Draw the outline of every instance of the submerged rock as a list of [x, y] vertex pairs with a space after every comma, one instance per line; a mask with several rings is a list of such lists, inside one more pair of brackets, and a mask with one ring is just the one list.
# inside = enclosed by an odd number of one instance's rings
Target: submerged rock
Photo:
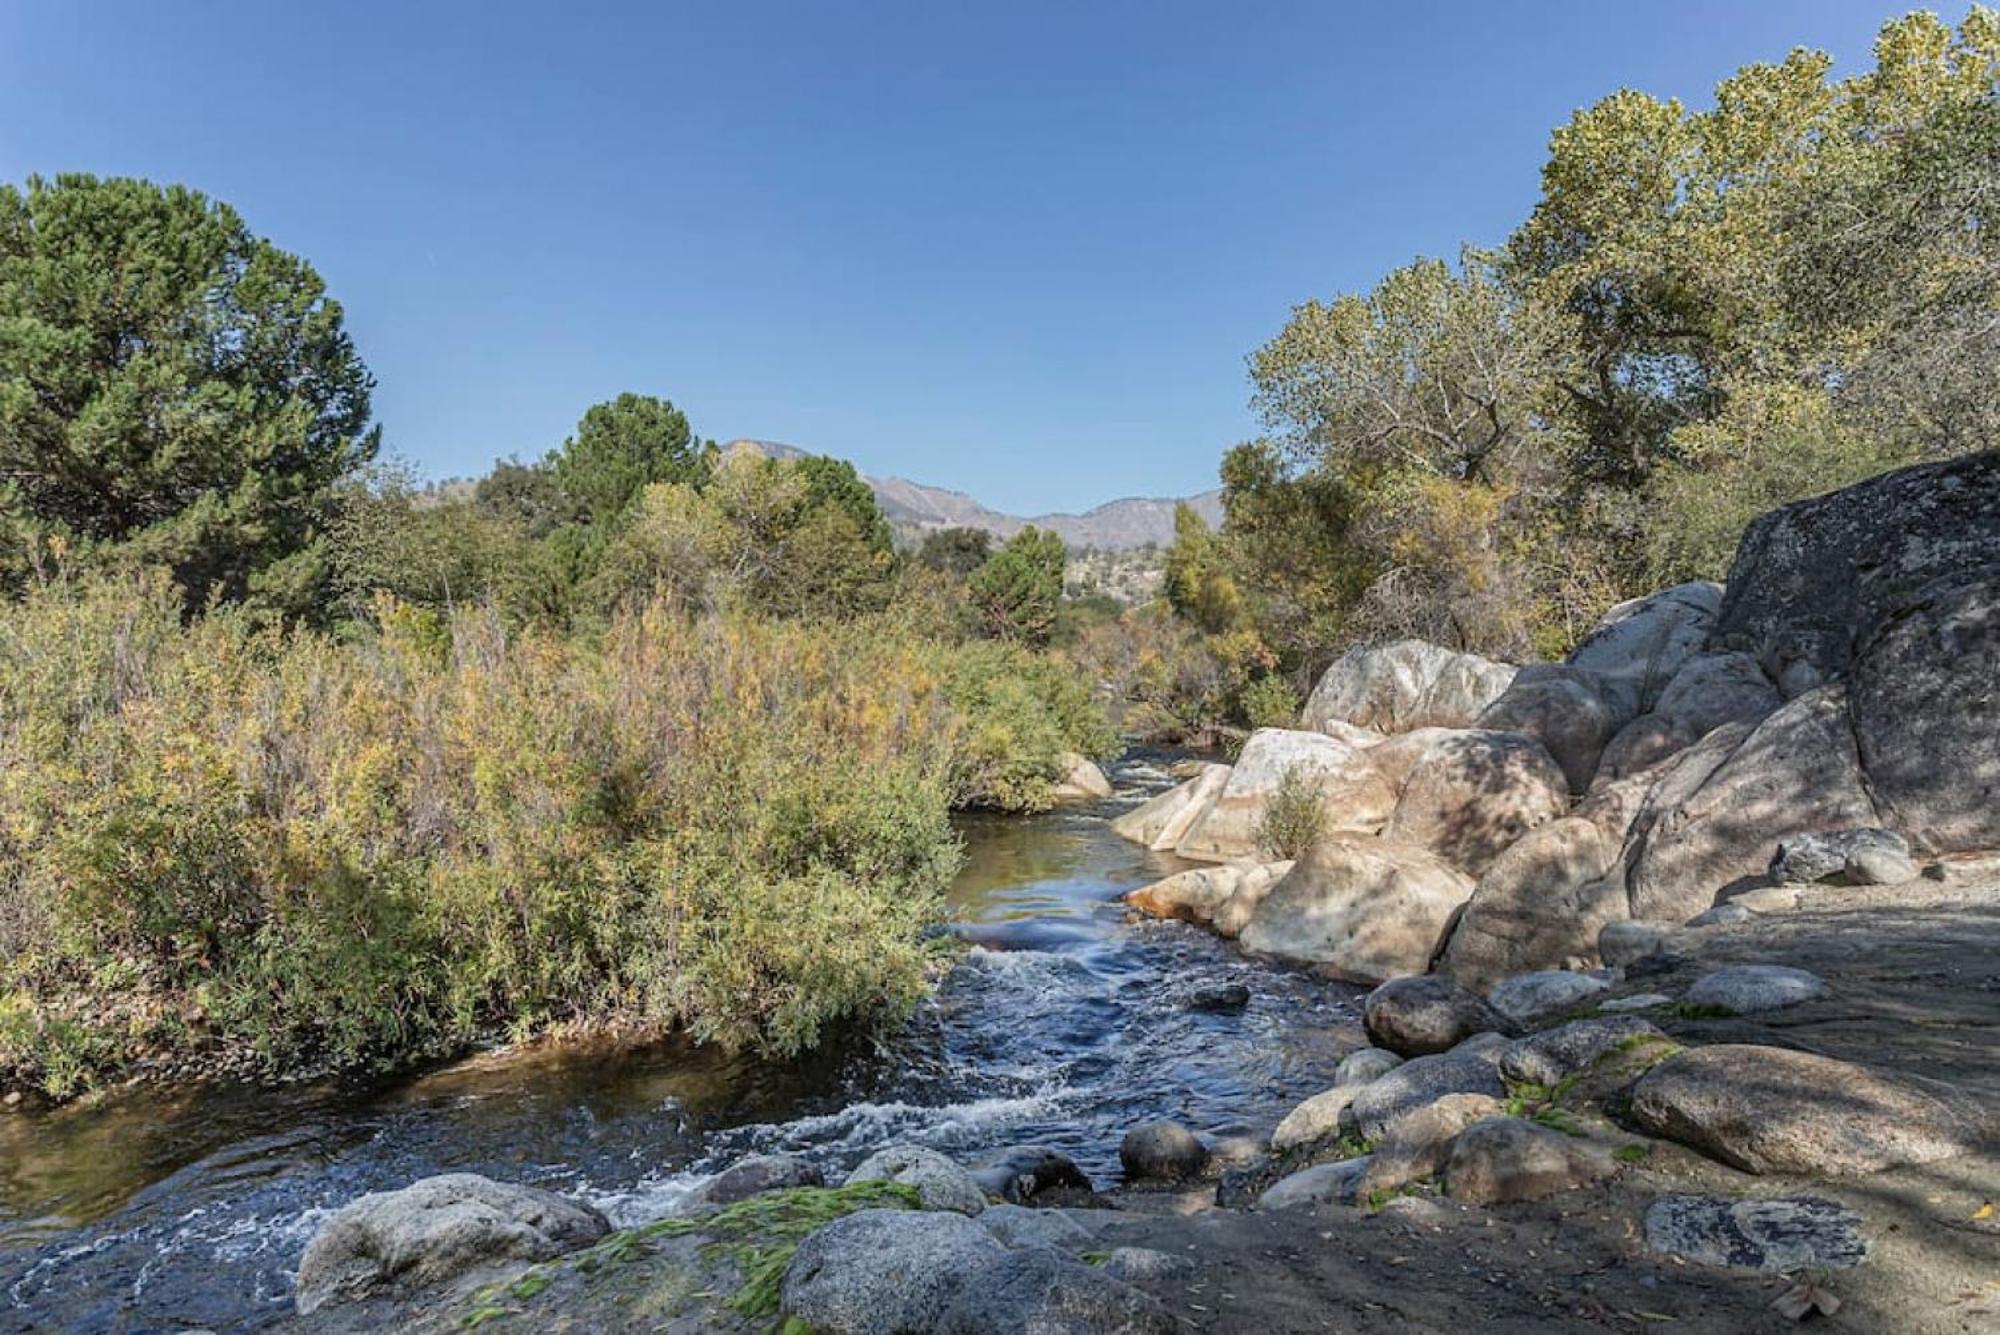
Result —
[[546, 1191], [499, 1182], [467, 1172], [425, 1178], [399, 1190], [366, 1194], [335, 1213], [313, 1236], [301, 1260], [295, 1287], [295, 1305], [300, 1314], [310, 1314], [330, 1304], [366, 1298], [385, 1291], [437, 1284], [498, 1262], [542, 1262], [597, 1241], [609, 1232], [608, 1222], [593, 1208]]
[[1090, 1192], [1094, 1188], [1088, 1176], [1065, 1154], [1049, 1146], [1025, 1145], [996, 1151], [984, 1156], [968, 1168], [970, 1177], [987, 1196], [1018, 1204], [1027, 1203], [1046, 1191], [1062, 1189]]
[[1809, 1197], [1736, 1200], [1701, 1196], [1668, 1196], [1653, 1203], [1644, 1216], [1645, 1243], [1653, 1251], [1705, 1264], [1785, 1273], [1801, 1270], [1849, 1268], [1866, 1259], [1868, 1249], [1860, 1215], [1831, 1201]]
[[823, 1186], [825, 1176], [816, 1165], [798, 1155], [776, 1154], [772, 1155], [751, 1155], [739, 1160], [707, 1182], [682, 1203], [683, 1210], [706, 1206], [726, 1206], [765, 1192], [800, 1187]]

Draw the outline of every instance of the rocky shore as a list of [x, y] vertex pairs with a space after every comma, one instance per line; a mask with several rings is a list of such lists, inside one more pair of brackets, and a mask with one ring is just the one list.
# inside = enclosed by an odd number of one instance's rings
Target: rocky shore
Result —
[[[1252, 1138], [1214, 1142], [1162, 1119], [1130, 1128], [1119, 1182], [1094, 1182], [1054, 1150], [1018, 1145], [965, 1164], [913, 1145], [882, 1151], [831, 1183], [812, 1162], [778, 1156], [739, 1161], [655, 1222], [622, 1231], [570, 1198], [460, 1173], [361, 1198], [331, 1216], [305, 1252], [295, 1294], [301, 1328], [903, 1332], [1482, 1329], [1785, 1329], [1804, 1319], [1855, 1331], [1976, 1331], [2000, 1327], [2000, 1152], [1994, 1123], [2000, 1054], [2000, 456], [1901, 471], [1764, 517], [1746, 533], [1727, 586], [1685, 585], [1618, 608], [1564, 663], [1513, 667], [1415, 642], [1357, 648], [1326, 672], [1296, 728], [1259, 730], [1231, 766], [1213, 765], [1115, 822], [1121, 835], [1194, 864], [1127, 897], [1135, 911], [1201, 923], [1261, 958], [1372, 988], [1334, 1083]], [[1321, 836], [1301, 857], [1278, 860], [1260, 845], [1272, 795], [1306, 774], [1317, 788]]]

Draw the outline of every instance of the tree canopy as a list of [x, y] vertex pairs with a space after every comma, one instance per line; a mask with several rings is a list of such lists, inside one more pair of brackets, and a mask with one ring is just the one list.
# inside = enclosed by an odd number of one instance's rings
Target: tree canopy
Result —
[[16, 579], [55, 545], [78, 556], [115, 554], [169, 566], [191, 598], [258, 596], [297, 610], [319, 589], [326, 569], [323, 546], [335, 485], [376, 454], [380, 433], [370, 425], [372, 381], [344, 328], [342, 311], [310, 264], [253, 235], [233, 209], [189, 189], [132, 179], [66, 175], [0, 188], [0, 532], [5, 568]]

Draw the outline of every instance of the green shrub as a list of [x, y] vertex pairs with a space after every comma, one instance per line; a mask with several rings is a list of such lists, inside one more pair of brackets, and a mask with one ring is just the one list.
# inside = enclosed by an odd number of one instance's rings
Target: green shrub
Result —
[[1253, 729], [1268, 727], [1290, 728], [1297, 723], [1301, 706], [1298, 694], [1284, 676], [1268, 675], [1254, 680], [1243, 688], [1240, 699], [1242, 712], [1246, 723]]
[[1064, 657], [1036, 654], [1020, 646], [997, 643], [974, 643], [943, 649], [946, 698], [963, 719], [953, 776], [957, 804], [1027, 811], [1046, 809], [1065, 770], [1061, 759], [1066, 752], [1101, 758], [1116, 747], [1117, 735], [1081, 671]]
[[[184, 624], [178, 590], [157, 577], [39, 588], [0, 617], [0, 1083], [64, 1094], [160, 1055], [276, 1074], [391, 1066], [487, 1040], [609, 1020], [686, 1028], [702, 1039], [792, 1054], [849, 1025], [895, 1019], [918, 999], [933, 961], [923, 936], [959, 859], [948, 810], [975, 766], [1037, 774], [1050, 747], [1101, 750], [1111, 739], [1071, 670], [986, 647], [968, 657], [878, 624], [809, 625], [720, 616], [693, 620], [660, 604], [617, 618], [590, 643], [510, 631], [501, 616], [474, 607], [448, 616], [387, 601], [350, 641], [263, 629], [227, 610]], [[970, 678], [984, 694], [961, 712], [946, 687]]]
[[1322, 787], [1323, 776], [1320, 769], [1312, 765], [1296, 764], [1286, 769], [1273, 791], [1258, 826], [1258, 844], [1276, 859], [1290, 860], [1305, 857], [1319, 841], [1324, 832], [1326, 816]]

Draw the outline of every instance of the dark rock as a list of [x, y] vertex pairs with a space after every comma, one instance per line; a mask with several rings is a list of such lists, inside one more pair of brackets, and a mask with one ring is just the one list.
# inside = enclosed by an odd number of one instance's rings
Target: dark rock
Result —
[[1208, 1149], [1192, 1132], [1171, 1120], [1157, 1120], [1135, 1126], [1126, 1133], [1120, 1147], [1120, 1160], [1128, 1179], [1175, 1181], [1200, 1174], [1208, 1159]]
[[1481, 997], [1442, 975], [1395, 978], [1376, 987], [1364, 1000], [1364, 1023], [1373, 1044], [1406, 1057], [1446, 1052], [1473, 1035], [1485, 1032], [1507, 1032], [1511, 1023]]
[[1831, 680], [1848, 674], [1855, 655], [1885, 624], [1924, 600], [1928, 585], [2000, 564], [2000, 453], [1991, 452], [1893, 471], [1859, 484], [1768, 512], [1748, 525], [1732, 564], [1725, 593], [1709, 643], [1711, 648], [1741, 650], [1755, 655], [1773, 681]]
[[1086, 1192], [1094, 1191], [1090, 1178], [1068, 1157], [1050, 1146], [1030, 1145], [1000, 1150], [985, 1156], [970, 1167], [971, 1177], [987, 1195], [1018, 1204], [1024, 1204], [1051, 1190], [1070, 1189]]
[[1782, 1273], [1851, 1267], [1866, 1259], [1868, 1249], [1859, 1215], [1838, 1204], [1818, 1198], [1773, 1198], [1738, 1200], [1695, 1196], [1668, 1196], [1656, 1201], [1647, 1211], [1643, 1222], [1647, 1246], [1653, 1251], [1709, 1265], [1737, 1267]]
[[1189, 1009], [1210, 1012], [1234, 1012], [1243, 1010], [1249, 1003], [1251, 996], [1250, 989], [1242, 983], [1223, 983], [1197, 987], [1188, 993], [1186, 1003]]
[[1361, 1184], [1372, 1160], [1364, 1156], [1316, 1165], [1288, 1175], [1271, 1186], [1258, 1197], [1257, 1208], [1264, 1210], [1294, 1209], [1329, 1203], [1354, 1204], [1362, 1188]]

